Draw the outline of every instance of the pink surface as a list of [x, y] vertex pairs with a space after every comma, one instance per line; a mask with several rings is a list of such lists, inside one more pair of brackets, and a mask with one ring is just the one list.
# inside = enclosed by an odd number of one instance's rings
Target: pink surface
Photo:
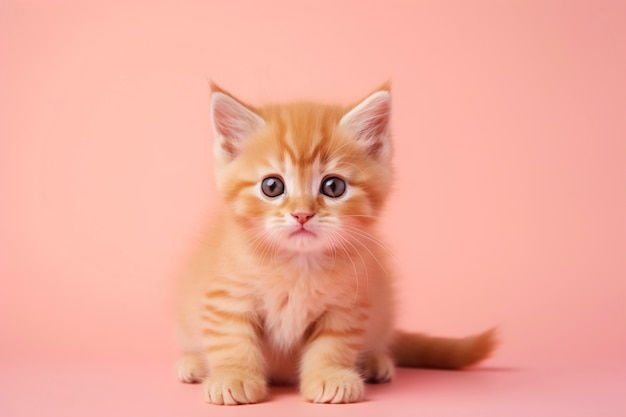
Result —
[[[406, 410], [410, 415], [625, 416], [626, 402], [619, 397], [626, 382], [626, 51], [626, 4], [617, 2], [499, 2], [470, 1], [303, 3], [294, 2], [116, 3], [100, 4], [11, 1], [0, 3], [0, 416], [281, 414], [379, 415]], [[169, 299], [173, 273], [214, 200], [207, 77], [254, 103], [303, 97], [351, 103], [388, 79], [393, 81], [396, 188], [383, 226], [398, 263], [399, 322], [403, 328], [456, 336], [499, 324], [504, 342], [494, 358], [477, 371], [456, 373], [403, 369], [393, 384], [369, 387], [367, 403], [321, 407], [301, 403], [293, 389], [274, 388], [270, 403], [236, 409], [221, 409], [202, 404], [200, 387], [178, 384], [172, 370], [175, 354]]]

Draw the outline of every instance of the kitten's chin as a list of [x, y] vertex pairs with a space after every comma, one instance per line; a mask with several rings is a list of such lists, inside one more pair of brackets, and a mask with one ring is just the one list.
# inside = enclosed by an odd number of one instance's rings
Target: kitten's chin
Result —
[[313, 239], [317, 238], [317, 235], [309, 230], [302, 228], [299, 229], [291, 233], [290, 233], [289, 237], [292, 238], [308, 238]]
[[301, 228], [301, 229], [288, 233], [281, 241], [281, 247], [288, 252], [305, 253], [318, 252], [323, 251], [325, 244], [318, 234], [307, 229]]

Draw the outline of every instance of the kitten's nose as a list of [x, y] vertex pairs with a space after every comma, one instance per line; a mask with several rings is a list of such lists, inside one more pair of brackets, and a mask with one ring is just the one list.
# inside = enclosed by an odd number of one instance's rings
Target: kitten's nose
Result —
[[291, 213], [292, 216], [297, 220], [299, 224], [303, 225], [313, 217], [315, 213]]

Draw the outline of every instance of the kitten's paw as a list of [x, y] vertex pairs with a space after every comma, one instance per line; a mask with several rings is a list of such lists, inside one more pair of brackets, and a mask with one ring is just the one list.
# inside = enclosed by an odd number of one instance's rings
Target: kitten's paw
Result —
[[205, 364], [201, 356], [196, 353], [184, 353], [178, 360], [176, 364], [176, 372], [178, 377], [181, 382], [190, 383], [197, 383], [202, 381], [206, 377], [207, 373]]
[[343, 369], [341, 370], [329, 371], [323, 376], [321, 371], [314, 377], [309, 377], [303, 376], [301, 384], [301, 393], [305, 400], [317, 403], [351, 403], [361, 401], [364, 394], [364, 384], [360, 375], [352, 369]]
[[260, 376], [256, 376], [251, 373], [244, 375], [238, 375], [238, 371], [231, 373], [222, 373], [210, 375], [206, 378], [204, 384], [205, 400], [209, 403], [219, 405], [232, 405], [256, 403], [260, 402], [266, 398], [268, 390], [266, 381]]
[[369, 356], [367, 358], [363, 364], [363, 370], [366, 381], [370, 383], [378, 383], [389, 382], [393, 377], [395, 373], [395, 366], [391, 358], [386, 353], [377, 353]]

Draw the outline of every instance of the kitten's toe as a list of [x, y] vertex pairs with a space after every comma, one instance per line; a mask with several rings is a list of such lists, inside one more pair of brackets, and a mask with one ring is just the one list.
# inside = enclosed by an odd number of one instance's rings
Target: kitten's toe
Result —
[[181, 382], [190, 383], [197, 383], [202, 381], [205, 377], [207, 373], [205, 364], [201, 356], [196, 353], [184, 353], [178, 360], [176, 364], [176, 372], [178, 377]]
[[395, 373], [395, 366], [391, 358], [386, 353], [380, 353], [369, 355], [363, 364], [363, 370], [365, 378], [368, 383], [378, 383], [389, 382], [393, 377]]
[[236, 371], [234, 374], [221, 373], [211, 375], [205, 379], [204, 387], [206, 402], [218, 405], [232, 405], [258, 403], [265, 399], [268, 391], [266, 381], [260, 376], [255, 376], [250, 374], [242, 375], [237, 375]]
[[351, 403], [361, 401], [364, 394], [364, 384], [360, 375], [352, 369], [340, 369], [338, 370], [318, 373], [316, 376], [310, 377], [303, 376], [301, 384], [301, 393], [305, 400], [317, 403]]

